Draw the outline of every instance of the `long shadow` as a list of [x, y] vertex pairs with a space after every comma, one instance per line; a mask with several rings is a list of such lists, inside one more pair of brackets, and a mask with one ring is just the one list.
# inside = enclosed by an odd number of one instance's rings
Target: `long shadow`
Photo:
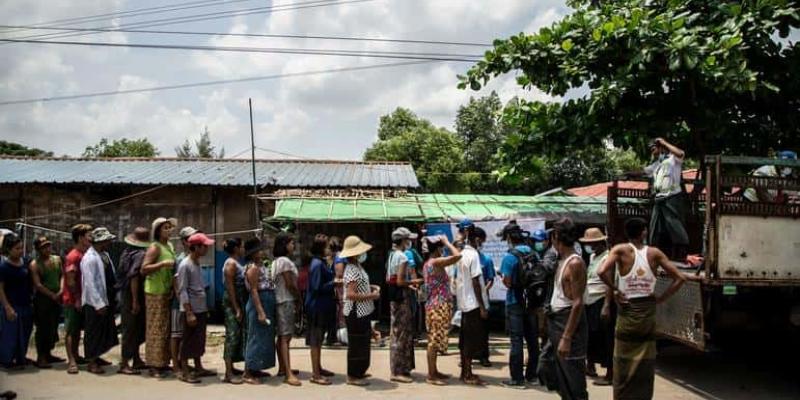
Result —
[[[795, 359], [787, 359], [778, 353], [751, 351], [742, 349], [702, 353], [679, 345], [672, 344], [659, 349], [656, 374], [661, 377], [706, 399], [749, 400], [756, 398], [783, 399], [800, 399], [800, 383], [796, 377], [797, 367]], [[756, 343], [747, 343], [747, 346], [756, 346]]]

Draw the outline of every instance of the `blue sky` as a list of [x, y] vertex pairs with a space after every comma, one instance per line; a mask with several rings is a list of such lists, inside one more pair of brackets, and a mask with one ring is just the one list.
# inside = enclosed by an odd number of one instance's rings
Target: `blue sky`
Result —
[[[198, 88], [0, 107], [0, 138], [73, 156], [102, 138], [147, 138], [159, 148], [162, 156], [174, 156], [173, 148], [188, 138], [196, 138], [207, 125], [216, 144], [224, 146], [229, 156], [250, 148], [247, 98], [253, 98], [257, 146], [315, 158], [358, 159], [375, 139], [378, 118], [399, 106], [409, 108], [438, 125], [452, 128], [457, 108], [471, 97], [497, 90], [504, 101], [516, 95], [544, 99], [544, 94], [519, 90], [512, 75], [498, 79], [482, 92], [458, 91], [456, 75], [470, 67], [464, 63], [435, 63], [422, 65]], [[18, 43], [3, 45], [0, 61], [0, 101], [125, 89], [387, 63], [394, 60], [348, 57], [274, 54], [249, 54], [195, 51], [81, 47]], [[486, 42], [522, 31], [532, 32], [569, 12], [562, 0], [514, 0], [492, 1], [462, 0], [378, 0], [159, 27], [151, 29], [251, 33], [330, 35], [472, 42]], [[228, 37], [177, 37], [127, 33], [104, 33], [63, 40], [203, 45], [208, 46], [290, 47], [364, 50], [475, 53], [471, 48], [373, 43], [345, 43], [329, 41]], [[106, 0], [59, 1], [55, 2], [7, 0], [0, 3], [0, 20], [6, 25], [17, 25], [185, 2], [181, 0], [142, 1]], [[80, 27], [108, 26], [177, 16], [293, 3], [301, 0], [221, 2], [210, 7], [162, 14], [93, 22]], [[259, 158], [282, 158], [275, 154], [259, 151]]]

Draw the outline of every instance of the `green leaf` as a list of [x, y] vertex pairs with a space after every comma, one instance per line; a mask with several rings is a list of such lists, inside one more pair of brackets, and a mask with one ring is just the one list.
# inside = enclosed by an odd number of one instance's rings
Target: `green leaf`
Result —
[[561, 47], [564, 51], [569, 52], [574, 46], [574, 45], [571, 39], [567, 39], [563, 41], [562, 40]]
[[602, 38], [602, 31], [599, 29], [594, 29], [592, 35], [592, 36], [594, 40], [599, 42]]

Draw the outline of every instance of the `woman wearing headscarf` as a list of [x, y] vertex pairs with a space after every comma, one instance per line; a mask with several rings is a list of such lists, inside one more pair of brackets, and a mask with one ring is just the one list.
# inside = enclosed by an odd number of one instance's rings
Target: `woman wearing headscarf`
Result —
[[245, 371], [243, 377], [244, 382], [252, 384], [260, 383], [256, 376], [263, 370], [275, 367], [275, 285], [270, 268], [264, 265], [264, 255], [263, 246], [260, 239], [252, 238], [245, 242], [244, 248], [246, 261], [245, 270], [245, 285], [250, 297], [246, 305], [246, 315], [247, 343], [245, 347]]
[[145, 308], [146, 314], [146, 361], [150, 369], [150, 376], [161, 378], [168, 367], [170, 356], [169, 342], [170, 338], [170, 304], [173, 291], [173, 279], [176, 256], [173, 244], [169, 241], [171, 233], [177, 224], [177, 219], [160, 217], [153, 221], [151, 228], [151, 237], [152, 243], [146, 252], [141, 271], [144, 278]]

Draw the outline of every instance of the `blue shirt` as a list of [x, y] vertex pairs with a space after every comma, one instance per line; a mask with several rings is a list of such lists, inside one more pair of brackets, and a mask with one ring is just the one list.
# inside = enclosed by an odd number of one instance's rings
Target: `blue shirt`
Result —
[[4, 282], [4, 288], [7, 300], [12, 307], [30, 307], [32, 303], [33, 289], [28, 260], [22, 260], [22, 266], [18, 266], [14, 265], [4, 257], [0, 263], [0, 282]]
[[[503, 258], [500, 273], [505, 277], [510, 277], [512, 283], [517, 279], [519, 268], [520, 259], [509, 251]], [[513, 305], [518, 303], [518, 298], [522, 297], [521, 289], [509, 288], [506, 295], [506, 305], [508, 306]], [[529, 246], [523, 245], [519, 245], [514, 248], [525, 255], [530, 254], [532, 250]]]
[[334, 278], [335, 274], [332, 268], [325, 263], [321, 258], [314, 257], [311, 262], [309, 272], [309, 281], [305, 304], [306, 310], [310, 313], [331, 314], [335, 313], [334, 284]]
[[484, 280], [487, 283], [493, 281], [496, 275], [494, 264], [492, 258], [483, 253], [479, 252], [480, 261], [482, 268], [482, 272]]

